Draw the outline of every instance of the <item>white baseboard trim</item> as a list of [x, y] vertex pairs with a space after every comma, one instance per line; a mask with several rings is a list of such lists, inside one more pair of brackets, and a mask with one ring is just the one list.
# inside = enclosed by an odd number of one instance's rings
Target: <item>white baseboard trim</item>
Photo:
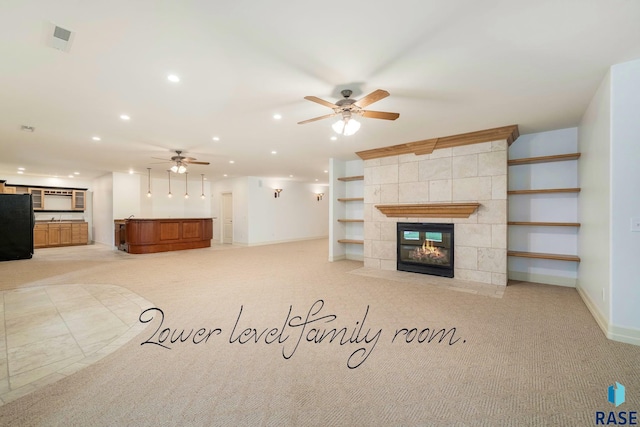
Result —
[[250, 243], [246, 246], [258, 246], [278, 244], [287, 243], [291, 243], [296, 242], [313, 240], [326, 239], [328, 238], [328, 234], [324, 236], [320, 236], [310, 237], [291, 239], [272, 241], [260, 242], [254, 243]]
[[607, 338], [616, 341], [640, 346], [640, 330], [632, 328], [627, 328], [614, 325], [610, 325], [608, 321], [593, 302], [587, 293], [583, 291], [580, 287], [576, 287], [577, 290], [584, 303]]
[[334, 262], [343, 260], [347, 260], [346, 255], [340, 255], [336, 256], [330, 256], [328, 260], [330, 262]]
[[364, 262], [364, 256], [361, 254], [346, 254], [346, 256], [345, 256], [347, 260], [351, 260]]
[[524, 272], [512, 271], [508, 271], [508, 278], [514, 280], [523, 281], [546, 284], [559, 286], [577, 288], [577, 279], [564, 277], [544, 275]]

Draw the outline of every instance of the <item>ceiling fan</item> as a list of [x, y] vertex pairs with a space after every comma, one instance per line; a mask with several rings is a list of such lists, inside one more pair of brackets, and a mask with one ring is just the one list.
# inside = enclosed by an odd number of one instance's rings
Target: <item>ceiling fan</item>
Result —
[[[176, 155], [171, 157], [170, 160], [165, 161], [175, 163], [170, 169], [172, 172], [181, 174], [187, 172], [187, 166], [191, 164], [205, 165], [209, 165], [209, 162], [196, 161], [196, 158], [190, 157], [182, 156], [182, 150], [175, 150]], [[155, 159], [164, 160], [164, 159], [153, 157]]]
[[398, 113], [364, 110], [365, 107], [390, 95], [387, 91], [379, 89], [358, 100], [351, 99], [352, 91], [345, 89], [340, 92], [344, 98], [338, 101], [334, 104], [314, 96], [306, 96], [303, 98], [333, 109], [334, 113], [298, 122], [299, 125], [340, 115], [340, 120], [333, 124], [332, 127], [336, 133], [347, 135], [353, 135], [360, 127], [360, 123], [353, 118], [354, 115], [359, 115], [363, 117], [390, 120], [395, 120], [399, 117]]

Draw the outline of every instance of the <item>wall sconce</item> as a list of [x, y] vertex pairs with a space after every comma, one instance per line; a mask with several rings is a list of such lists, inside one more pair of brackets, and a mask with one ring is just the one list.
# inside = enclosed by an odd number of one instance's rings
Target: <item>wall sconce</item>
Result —
[[281, 191], [282, 193], [282, 189], [275, 189], [274, 192], [275, 190], [274, 194], [274, 198], [279, 198], [280, 196]]
[[317, 201], [321, 201], [324, 195], [324, 193], [316, 193]]

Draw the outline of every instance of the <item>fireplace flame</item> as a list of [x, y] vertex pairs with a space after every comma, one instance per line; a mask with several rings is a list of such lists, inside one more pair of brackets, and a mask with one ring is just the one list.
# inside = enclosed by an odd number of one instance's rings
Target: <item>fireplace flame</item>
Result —
[[425, 240], [421, 246], [415, 248], [409, 258], [416, 259], [437, 261], [441, 260], [445, 260], [447, 256], [445, 252], [440, 248], [434, 245], [431, 240]]

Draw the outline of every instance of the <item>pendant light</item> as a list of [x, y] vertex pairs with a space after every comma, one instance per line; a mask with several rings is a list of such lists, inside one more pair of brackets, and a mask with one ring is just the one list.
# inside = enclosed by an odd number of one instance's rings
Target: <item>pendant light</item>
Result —
[[172, 196], [170, 184], [171, 171], [169, 169], [168, 172], [168, 189], [169, 187], [168, 197], [171, 198]]
[[204, 174], [201, 174], [201, 199], [205, 200], [204, 187]]
[[150, 172], [151, 168], [147, 168], [148, 170], [148, 188], [147, 197], [149, 197], [149, 199], [152, 195], [150, 188]]
[[183, 173], [185, 174], [185, 199], [187, 199], [189, 198], [188, 191], [188, 174], [187, 172]]

